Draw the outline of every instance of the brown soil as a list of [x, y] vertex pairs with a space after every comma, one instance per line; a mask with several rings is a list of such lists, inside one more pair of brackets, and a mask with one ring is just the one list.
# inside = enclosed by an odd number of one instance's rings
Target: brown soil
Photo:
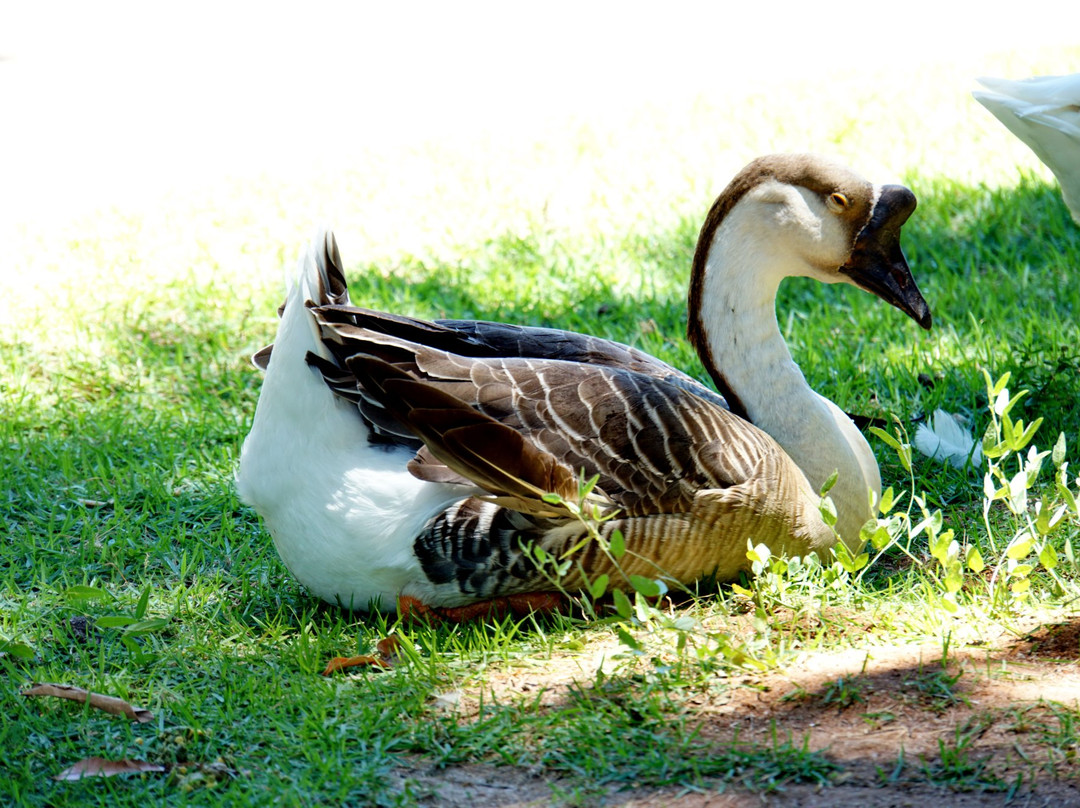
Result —
[[[604, 796], [572, 799], [567, 804], [660, 808], [733, 808], [745, 806], [941, 806], [1079, 806], [1080, 799], [1080, 617], [1074, 615], [1041, 625], [1031, 624], [1021, 635], [1001, 633], [992, 639], [949, 648], [943, 661], [943, 645], [869, 645], [837, 651], [807, 652], [781, 670], [733, 678], [727, 686], [692, 697], [686, 705], [700, 725], [701, 738], [719, 746], [732, 742], [771, 744], [774, 736], [807, 743], [843, 767], [827, 786], [792, 784], [775, 793], [753, 793], [736, 783], [707, 782], [680, 788], [612, 791]], [[437, 771], [418, 766], [400, 772], [432, 805], [486, 808], [559, 804], [574, 794], [574, 783], [546, 772], [476, 763]], [[544, 666], [490, 674], [483, 696], [505, 701], [525, 697], [554, 709], [565, 703], [568, 686], [594, 681], [598, 658], [617, 652], [618, 648], [590, 649], [589, 658], [571, 656], [544, 661]], [[967, 760], [982, 763], [981, 775], [950, 779], [940, 774], [943, 750], [955, 749], [958, 740], [966, 744]], [[465, 691], [456, 706], [466, 720], [481, 694]], [[939, 686], [955, 677], [955, 682], [945, 690]], [[1070, 722], [1071, 730], [1062, 733], [1063, 721]]]

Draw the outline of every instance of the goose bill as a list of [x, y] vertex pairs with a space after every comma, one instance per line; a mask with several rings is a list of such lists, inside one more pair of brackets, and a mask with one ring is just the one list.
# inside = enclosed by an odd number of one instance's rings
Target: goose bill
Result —
[[915, 209], [916, 201], [913, 193], [903, 186], [891, 185], [882, 188], [867, 224], [856, 238], [850, 260], [839, 269], [858, 286], [874, 294], [907, 314], [923, 328], [929, 330], [932, 322], [931, 312], [917, 285], [901, 249], [900, 242], [901, 227]]

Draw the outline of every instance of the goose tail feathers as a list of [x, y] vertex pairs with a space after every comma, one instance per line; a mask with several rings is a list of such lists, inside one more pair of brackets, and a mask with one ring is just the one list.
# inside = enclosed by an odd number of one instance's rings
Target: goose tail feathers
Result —
[[[278, 308], [279, 317], [284, 317], [287, 308], [301, 306], [348, 305], [350, 301], [341, 258], [335, 236], [329, 228], [319, 228], [300, 257], [297, 266], [291, 273], [287, 272], [285, 280], [286, 300]], [[252, 355], [252, 363], [261, 370], [267, 371], [274, 346], [269, 344]]]

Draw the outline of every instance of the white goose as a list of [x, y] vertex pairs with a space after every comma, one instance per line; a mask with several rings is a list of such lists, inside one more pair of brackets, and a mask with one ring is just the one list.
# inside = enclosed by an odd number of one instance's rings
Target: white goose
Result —
[[[243, 446], [237, 483], [240, 494], [263, 518], [288, 569], [319, 598], [353, 608], [389, 607], [428, 610], [456, 620], [489, 608], [542, 603], [550, 586], [519, 549], [522, 542], [534, 542], [557, 556], [579, 541], [583, 530], [564, 508], [541, 499], [545, 491], [574, 497], [580, 473], [600, 475], [594, 501], [614, 515], [601, 532], [623, 531], [627, 548], [621, 571], [691, 583], [707, 575], [728, 581], [745, 568], [748, 537], [790, 555], [830, 551], [838, 537], [820, 518], [818, 490], [834, 470], [840, 474], [831, 494], [840, 517], [835, 529], [849, 547], [859, 547], [859, 529], [872, 514], [867, 496], [880, 494], [879, 468], [867, 442], [842, 410], [809, 387], [779, 333], [774, 308], [778, 285], [789, 275], [852, 283], [890, 302], [928, 329], [931, 317], [899, 247], [900, 228], [915, 207], [915, 196], [903, 186], [876, 186], [838, 165], [810, 155], [773, 155], [753, 161], [734, 178], [707, 214], [694, 258], [689, 299], [689, 336], [722, 395], [634, 348], [572, 332], [471, 321], [428, 322], [351, 307], [334, 236], [322, 233], [303, 256], [288, 292], [274, 346], [255, 355], [267, 373], [250, 433]], [[623, 579], [593, 542], [580, 549], [566, 586], [579, 586], [605, 572], [616, 585]]]
[[973, 96], [993, 114], [1017, 137], [1026, 144], [1055, 175], [1060, 183], [1063, 197], [1075, 221], [1080, 225], [1080, 74], [1059, 76], [1045, 76], [1019, 80], [983, 78], [977, 80], [987, 89], [974, 91]]

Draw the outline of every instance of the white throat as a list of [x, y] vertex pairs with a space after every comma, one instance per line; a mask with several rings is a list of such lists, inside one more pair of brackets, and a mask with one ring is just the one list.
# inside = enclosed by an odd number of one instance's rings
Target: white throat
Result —
[[868, 488], [880, 495], [880, 476], [877, 463], [864, 437], [839, 407], [810, 388], [781, 335], [775, 314], [775, 297], [782, 278], [807, 274], [800, 258], [785, 246], [782, 238], [760, 232], [761, 220], [755, 208], [736, 203], [715, 233], [706, 262], [700, 313], [704, 335], [717, 369], [754, 424], [772, 436], [805, 473], [814, 491], [819, 490], [835, 469], [840, 475], [830, 494], [840, 515], [837, 531], [849, 546], [857, 546], [859, 529], [870, 516]]

